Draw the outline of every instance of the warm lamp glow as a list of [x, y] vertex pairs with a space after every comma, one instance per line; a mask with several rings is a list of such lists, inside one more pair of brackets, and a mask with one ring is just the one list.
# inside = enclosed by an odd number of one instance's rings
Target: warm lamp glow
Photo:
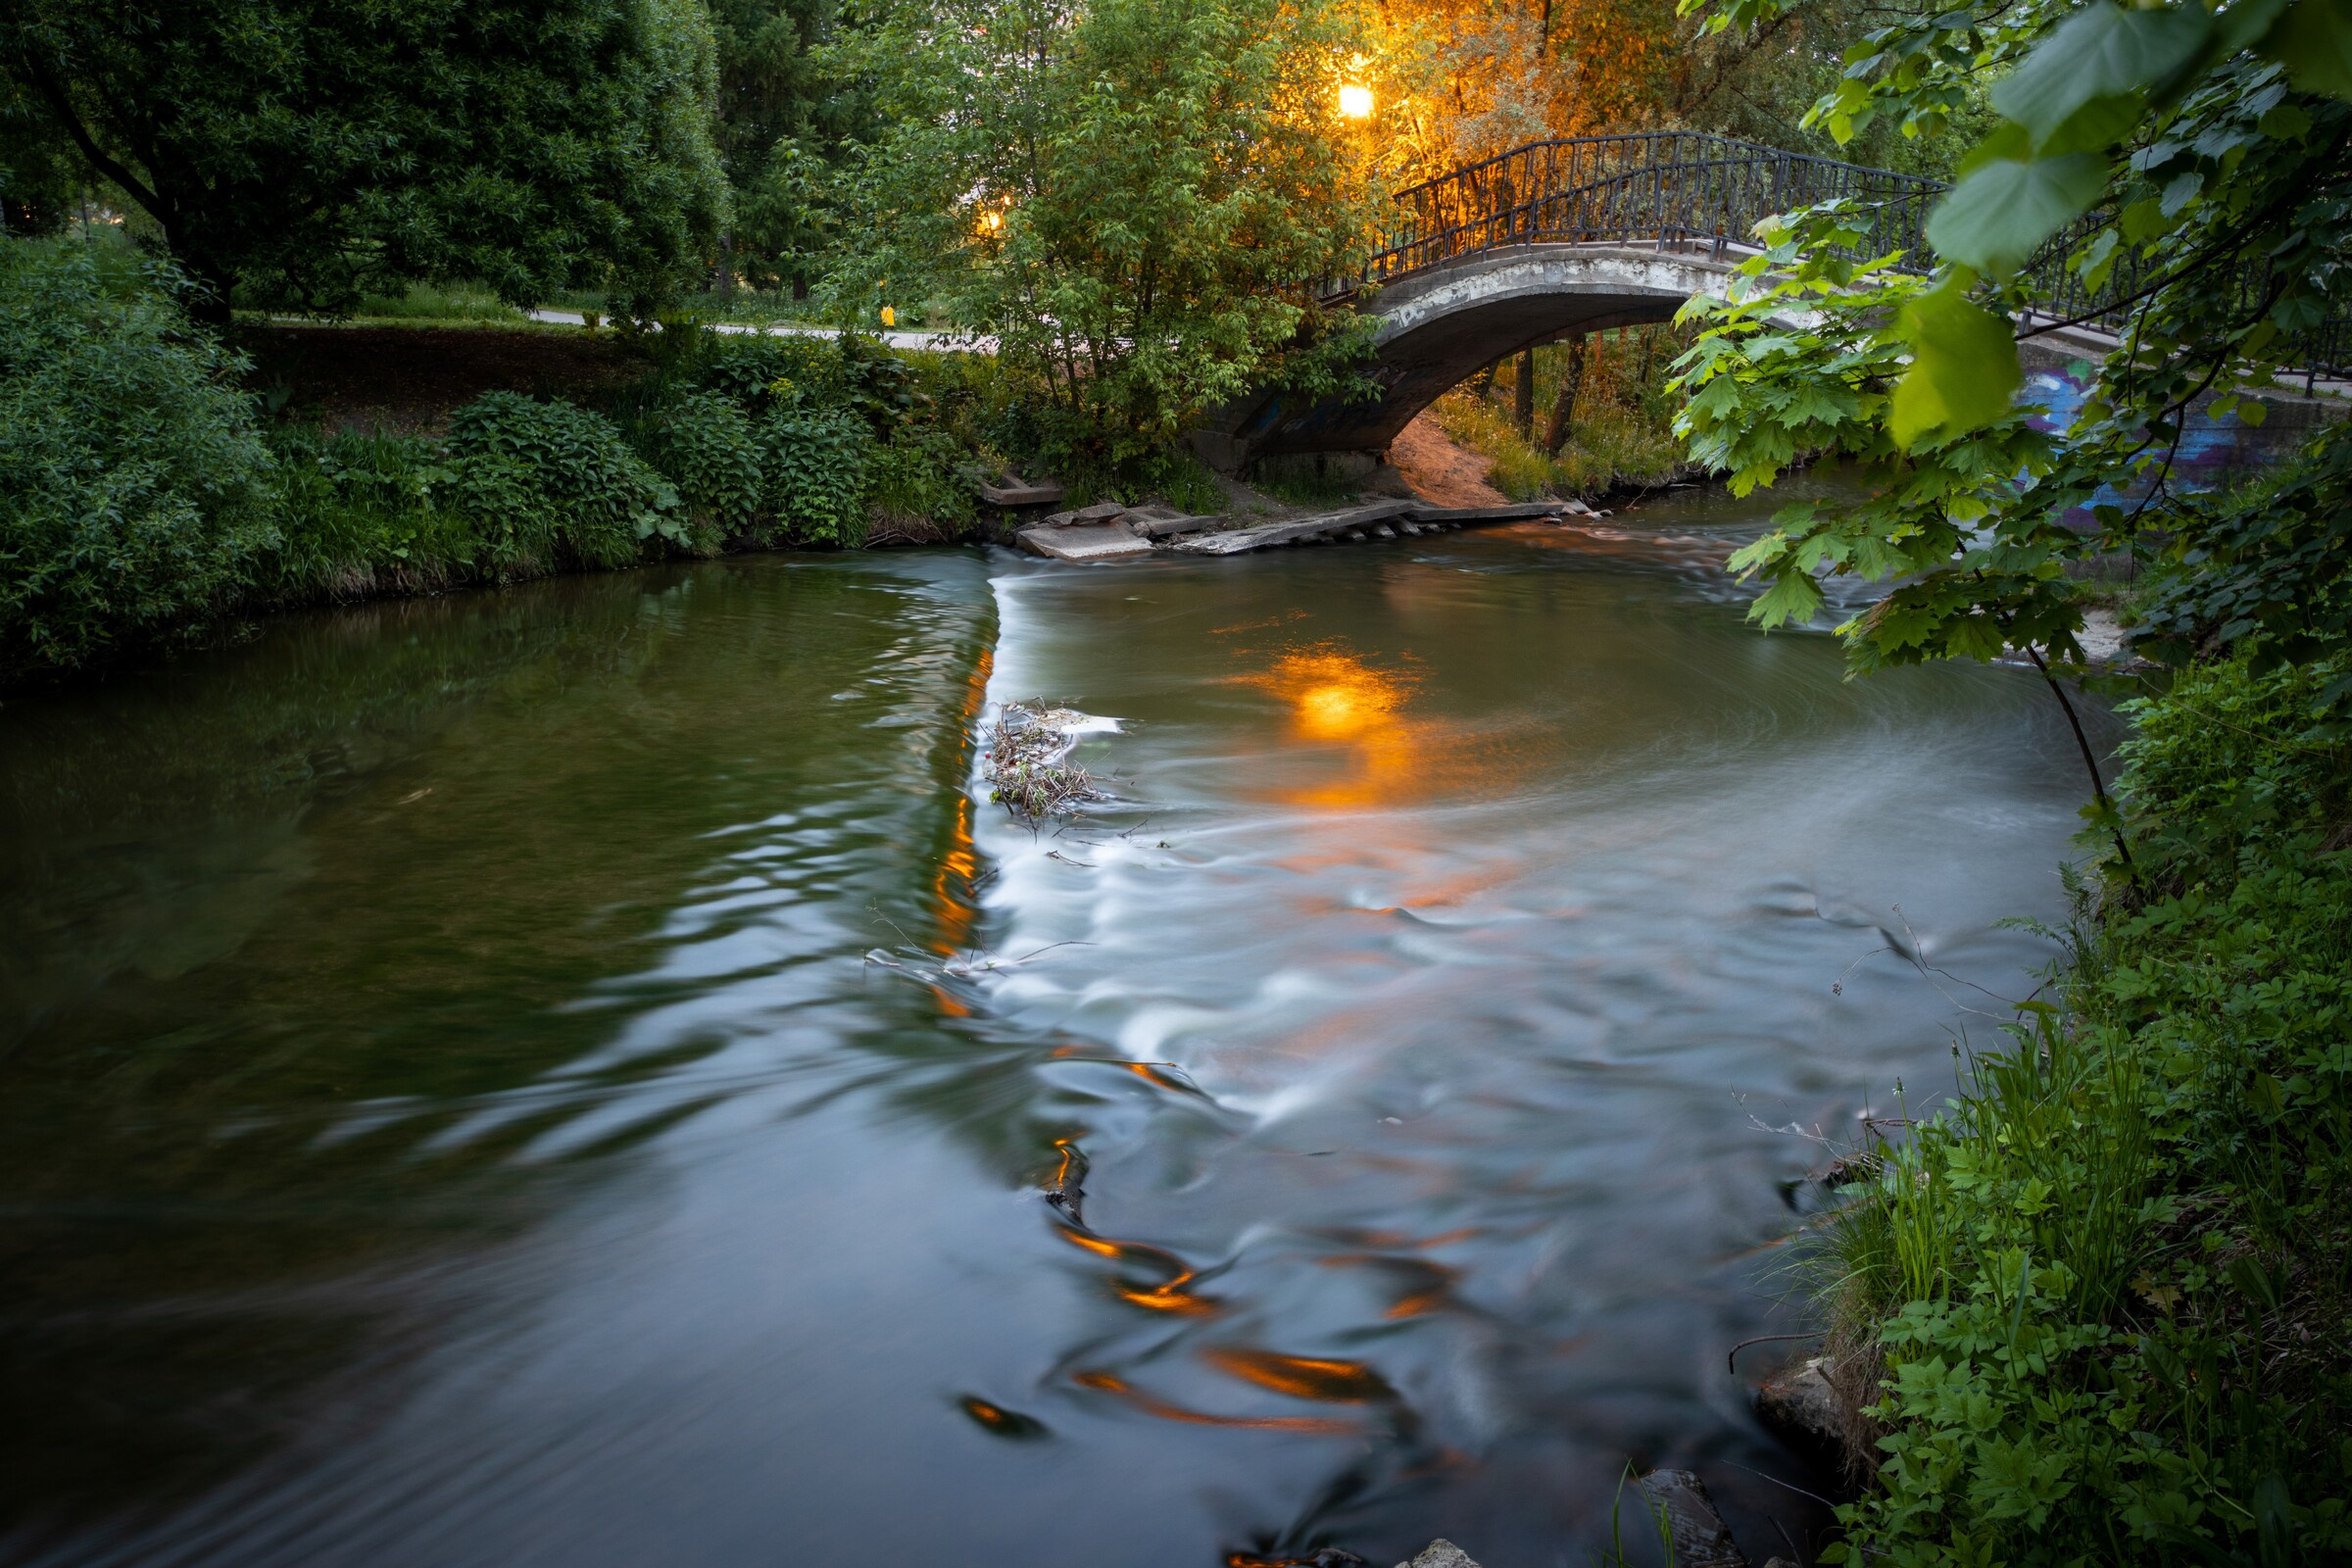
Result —
[[1368, 120], [1372, 116], [1374, 108], [1373, 94], [1369, 86], [1347, 84], [1340, 87], [1340, 112], [1344, 118], [1354, 120]]

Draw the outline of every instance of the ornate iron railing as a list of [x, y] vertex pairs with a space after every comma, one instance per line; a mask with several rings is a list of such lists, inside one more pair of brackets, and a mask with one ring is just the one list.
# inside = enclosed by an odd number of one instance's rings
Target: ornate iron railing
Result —
[[[1703, 246], [1718, 261], [1735, 247], [1752, 247], [1754, 226], [1765, 218], [1834, 198], [1849, 199], [1868, 225], [1856, 256], [1903, 255], [1896, 267], [1924, 273], [1934, 263], [1923, 231], [1929, 210], [1948, 187], [1939, 181], [1699, 132], [1659, 131], [1537, 141], [1397, 192], [1398, 220], [1383, 233], [1358, 277], [1325, 288], [1333, 299], [1479, 256], [1528, 245], [1569, 243], [1654, 244], [1661, 250]], [[2054, 317], [2109, 331], [2120, 327], [2147, 278], [2136, 262], [2125, 258], [2095, 294], [2063, 265], [2079, 236], [2073, 229], [2046, 246], [2031, 267], [2054, 307]], [[2318, 374], [2340, 375], [2352, 369], [2352, 321], [2337, 319], [2302, 335], [2300, 361]], [[2265, 279], [2249, 276], [2238, 286], [2258, 291]]]
[[1355, 286], [1392, 282], [1435, 267], [1504, 248], [1539, 243], [1656, 243], [1660, 248], [1703, 242], [1718, 256], [1730, 245], [1747, 243], [1761, 219], [1836, 196], [1849, 197], [1871, 209], [1874, 225], [1869, 242], [1881, 253], [1898, 248], [1925, 256], [1922, 228], [1928, 209], [1945, 187], [1936, 181], [1697, 132], [1661, 131], [1535, 142], [1396, 193], [1404, 218], [1382, 237]]

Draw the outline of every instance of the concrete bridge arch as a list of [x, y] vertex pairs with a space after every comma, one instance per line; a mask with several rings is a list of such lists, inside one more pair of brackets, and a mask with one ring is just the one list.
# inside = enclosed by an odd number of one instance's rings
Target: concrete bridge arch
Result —
[[1306, 399], [1269, 390], [1228, 405], [1207, 421], [1196, 443], [1217, 466], [1235, 468], [1261, 459], [1314, 454], [1380, 453], [1431, 402], [1492, 363], [1523, 349], [1575, 336], [1669, 320], [1689, 298], [1700, 293], [1722, 296], [1738, 257], [1724, 258], [1715, 245], [1647, 246], [1600, 243], [1536, 243], [1482, 254], [1417, 272], [1382, 289], [1369, 308], [1378, 314], [1373, 361], [1365, 372], [1383, 390], [1377, 400]]

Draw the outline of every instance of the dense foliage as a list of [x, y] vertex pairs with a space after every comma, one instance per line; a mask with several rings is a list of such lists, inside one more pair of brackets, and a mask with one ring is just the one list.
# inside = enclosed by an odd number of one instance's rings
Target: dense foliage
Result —
[[[2299, 89], [2277, 59], [2294, 33], [2220, 29], [2200, 11], [2045, 4], [1966, 9], [1879, 32], [1855, 48], [1846, 82], [1816, 111], [1836, 127], [1876, 116], [1935, 135], [1984, 74], [2014, 67], [1991, 95], [2005, 122], [1969, 156], [1970, 172], [1928, 220], [1939, 262], [1933, 274], [1900, 270], [1883, 215], [1848, 203], [1793, 213], [1773, 227], [1731, 303], [1693, 302], [1688, 314], [1708, 328], [1688, 362], [1686, 429], [1696, 457], [1732, 471], [1737, 490], [1768, 483], [1805, 454], [1838, 460], [1862, 479], [1867, 501], [1794, 508], [1738, 563], [1769, 583], [1756, 612], [1766, 625], [1808, 618], [1821, 605], [1817, 569], [1903, 579], [1882, 603], [1841, 628], [1860, 666], [1954, 656], [1990, 658], [2013, 646], [2062, 658], [2079, 655], [2080, 594], [2068, 566], [2101, 552], [2162, 553], [2174, 538], [2180, 442], [2192, 405], [2258, 422], [2266, 409], [2251, 396], [2317, 350], [2309, 330], [2352, 309], [2352, 275], [2338, 264], [2352, 236], [2352, 104]], [[2015, 399], [2022, 380], [2015, 339], [2077, 316], [2088, 297], [2119, 335], [2072, 427], [2053, 431]], [[2298, 65], [2294, 76], [2352, 94], [2352, 77], [2311, 76]], [[2088, 507], [2099, 527], [2069, 527], [2066, 513]], [[2246, 28], [2278, 6], [2233, 8]], [[1723, 15], [1749, 17], [1767, 0], [1737, 0]], [[2148, 29], [2176, 42], [2152, 54]]]
[[167, 270], [106, 272], [88, 248], [52, 242], [0, 242], [0, 681], [82, 663], [121, 640], [163, 635], [204, 615], [233, 587], [273, 535], [273, 463], [258, 432], [252, 401], [234, 383], [242, 365], [207, 333], [192, 331], [171, 296], [177, 280]]
[[180, 265], [212, 290], [198, 308], [224, 321], [232, 286], [251, 298], [326, 311], [346, 310], [364, 291], [415, 277], [477, 277], [519, 305], [565, 286], [604, 285], [644, 300], [671, 290], [682, 270], [696, 270], [724, 214], [725, 189], [710, 139], [713, 53], [702, 0], [517, 0], [490, 6], [432, 0], [355, 6], [309, 0], [233, 0], [159, 8], [108, 0], [21, 0], [0, 12], [0, 67], [13, 104], [38, 113], [151, 221]]
[[175, 273], [116, 250], [51, 241], [0, 240], [0, 686], [200, 629], [244, 607], [485, 583], [776, 542], [855, 547], [879, 525], [891, 539], [949, 539], [976, 514], [963, 474], [1005, 410], [983, 361], [966, 356], [899, 357], [867, 340], [721, 334], [680, 325], [662, 337], [662, 359], [593, 406], [493, 391], [454, 411], [443, 438], [326, 431], [266, 416], [261, 400], [235, 384], [245, 365], [185, 316]]

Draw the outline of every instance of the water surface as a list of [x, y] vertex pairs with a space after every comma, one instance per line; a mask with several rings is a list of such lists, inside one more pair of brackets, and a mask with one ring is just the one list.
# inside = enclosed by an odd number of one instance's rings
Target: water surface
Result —
[[[1539, 526], [1225, 561], [1067, 570], [979, 552], [753, 559], [284, 619], [243, 646], [0, 710], [0, 1559], [30, 1563], [1202, 1565], [1340, 1544], [1385, 1565], [1444, 1533], [1494, 1568], [1590, 1561], [1627, 1463], [1699, 1469], [1758, 1559], [1820, 1527], [1819, 1480], [1755, 1426], [1723, 1357], [1737, 1340], [1786, 1328], [1788, 1186], [1892, 1096], [1933, 1097], [2047, 953], [2000, 917], [2052, 914], [2079, 790], [2061, 718], [2029, 675], [1953, 667], [1846, 683], [1827, 638], [1754, 635], [1718, 564], [1753, 514], [1702, 497], [1655, 505], [1586, 533]], [[971, 734], [994, 703], [1036, 696], [1110, 720], [1079, 749], [1114, 798], [1036, 833], [969, 798]]]

